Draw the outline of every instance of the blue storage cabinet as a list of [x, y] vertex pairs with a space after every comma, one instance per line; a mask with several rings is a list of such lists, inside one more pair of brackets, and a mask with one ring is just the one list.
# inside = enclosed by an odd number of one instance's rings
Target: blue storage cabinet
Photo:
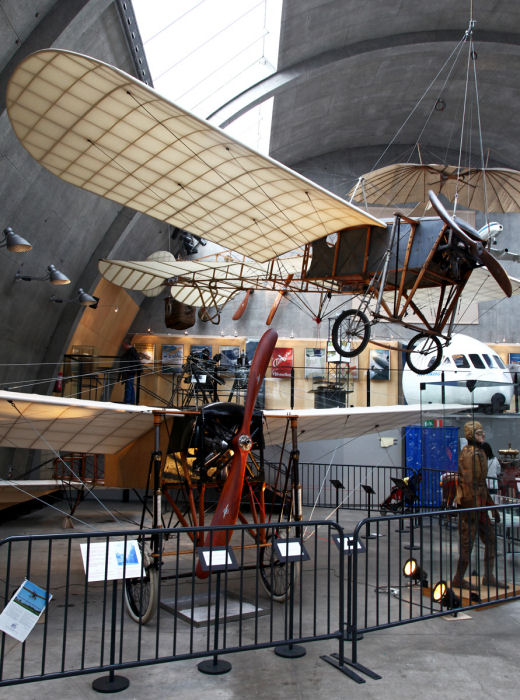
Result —
[[457, 427], [433, 427], [409, 426], [405, 429], [405, 458], [406, 474], [409, 475], [421, 468], [423, 469], [419, 492], [416, 503], [422, 507], [431, 508], [441, 507], [442, 501], [442, 493], [440, 485], [440, 475], [447, 471], [458, 472], [459, 431]]

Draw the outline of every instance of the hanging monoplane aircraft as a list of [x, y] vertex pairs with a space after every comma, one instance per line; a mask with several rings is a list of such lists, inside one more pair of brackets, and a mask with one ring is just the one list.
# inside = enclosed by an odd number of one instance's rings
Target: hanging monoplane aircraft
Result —
[[[397, 214], [392, 222], [383, 221], [332, 194], [271, 159], [261, 155], [158, 95], [154, 90], [121, 71], [92, 58], [64, 50], [46, 49], [27, 57], [13, 72], [7, 90], [7, 110], [14, 130], [21, 143], [40, 164], [65, 181], [225, 246], [244, 260], [212, 264], [193, 261], [163, 269], [158, 263], [101, 261], [102, 274], [130, 288], [154, 289], [165, 283], [177, 299], [205, 306], [219, 306], [241, 289], [264, 288], [279, 290], [276, 307], [283, 296], [315, 291], [317, 302], [310, 312], [317, 323], [336, 314], [347, 296], [354, 306], [338, 315], [331, 336], [337, 351], [346, 358], [359, 354], [368, 343], [372, 325], [382, 320], [399, 324], [417, 333], [407, 345], [407, 363], [419, 373], [423, 364], [413, 357], [427, 355], [430, 369], [441, 361], [442, 349], [438, 338], [450, 339], [461, 296], [476, 269], [485, 267], [496, 282], [496, 289], [507, 296], [512, 295], [512, 283], [477, 232], [464, 222], [451, 218], [433, 192], [429, 196], [438, 218], [416, 219]], [[430, 314], [421, 306], [421, 297], [429, 297]], [[293, 258], [286, 263], [284, 256], [293, 252]]]

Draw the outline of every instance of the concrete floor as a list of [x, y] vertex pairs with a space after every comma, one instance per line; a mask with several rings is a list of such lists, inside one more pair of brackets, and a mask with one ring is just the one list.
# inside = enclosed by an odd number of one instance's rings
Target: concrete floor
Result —
[[[271, 649], [243, 652], [225, 656], [232, 663], [232, 670], [224, 676], [207, 676], [197, 671], [197, 661], [190, 660], [131, 669], [120, 673], [130, 680], [129, 688], [119, 693], [117, 697], [142, 699], [148, 695], [161, 698], [242, 698], [249, 694], [257, 698], [359, 698], [381, 698], [405, 700], [420, 695], [429, 698], [497, 698], [504, 700], [518, 697], [518, 669], [520, 658], [520, 600], [472, 611], [469, 619], [443, 617], [367, 634], [358, 646], [358, 661], [382, 675], [382, 680], [368, 680], [360, 686], [323, 661], [319, 656], [337, 651], [336, 641], [308, 643], [306, 657], [290, 660], [277, 657]], [[19, 700], [73, 699], [92, 698], [98, 695], [91, 687], [97, 674], [0, 688], [0, 697]], [[48, 508], [0, 525], [0, 536], [33, 532], [62, 532], [62, 516]], [[79, 507], [78, 517], [102, 530], [122, 527], [111, 524], [95, 504], [88, 502]], [[348, 532], [365, 513], [342, 512], [340, 522]], [[115, 507], [124, 519], [131, 519], [136, 510], [133, 506], [116, 503]], [[61, 639], [51, 637], [48, 641], [48, 654], [60, 655]], [[75, 531], [86, 529], [82, 524], [76, 524]], [[346, 654], [350, 654], [350, 645], [346, 643]]]

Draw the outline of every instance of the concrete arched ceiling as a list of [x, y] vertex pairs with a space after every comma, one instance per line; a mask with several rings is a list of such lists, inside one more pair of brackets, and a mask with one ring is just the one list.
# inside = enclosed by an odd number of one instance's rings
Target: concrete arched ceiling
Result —
[[[290, 165], [335, 151], [380, 146], [381, 152], [395, 135], [468, 27], [470, 3], [441, 0], [435, 3], [406, 0], [391, 3], [380, 0], [364, 3], [348, 0], [341, 2], [305, 0], [285, 3], [281, 39], [279, 71], [297, 71], [298, 75], [275, 94], [271, 154]], [[473, 35], [477, 52], [476, 63], [484, 145], [494, 163], [515, 167], [520, 165], [520, 126], [515, 116], [520, 100], [520, 4], [514, 0], [473, 0], [473, 16], [476, 21]], [[444, 111], [434, 111], [420, 141], [425, 150], [430, 149], [441, 156], [446, 147], [457, 148], [461, 121], [461, 104], [464, 93], [467, 52], [465, 48], [455, 70], [442, 91], [446, 71], [396, 139], [403, 152], [416, 141], [438, 95], [446, 104]], [[473, 133], [472, 153], [479, 153], [477, 134]]]
[[[405, 0], [392, 3], [382, 0], [361, 3], [357, 0], [285, 0], [283, 13], [278, 72], [234, 100], [212, 117], [225, 125], [250, 104], [274, 95], [271, 143], [271, 155], [292, 167], [337, 152], [357, 151], [358, 175], [371, 166], [396, 134], [469, 26], [471, 5], [475, 22], [473, 35], [477, 51], [476, 61], [484, 145], [490, 164], [518, 167], [520, 162], [520, 127], [515, 116], [520, 99], [520, 4], [514, 0], [427, 1]], [[466, 49], [442, 91], [446, 70], [396, 139], [396, 148], [381, 164], [404, 157], [416, 141], [437, 97], [441, 95], [446, 105], [444, 111], [434, 111], [420, 140], [425, 156], [441, 158], [446, 148], [457, 149], [461, 122], [462, 97], [465, 93]], [[478, 132], [473, 129], [471, 148], [472, 160], [478, 151]], [[371, 156], [365, 160], [359, 149], [367, 149]]]

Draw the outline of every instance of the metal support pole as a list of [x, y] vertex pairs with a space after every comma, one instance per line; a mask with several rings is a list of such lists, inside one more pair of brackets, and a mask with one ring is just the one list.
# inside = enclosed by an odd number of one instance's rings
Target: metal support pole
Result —
[[276, 655], [286, 658], [296, 658], [304, 656], [306, 652], [305, 648], [299, 645], [295, 645], [292, 641], [294, 633], [294, 595], [295, 591], [294, 570], [295, 563], [292, 560], [289, 565], [290, 569], [289, 607], [289, 625], [288, 636], [290, 641], [289, 644], [276, 647], [274, 650]]
[[[232, 667], [230, 662], [222, 659], [218, 660], [218, 655], [216, 652], [211, 659], [207, 659], [199, 663], [197, 667], [200, 672], [211, 675], [220, 675], [229, 672]], [[214, 633], [214, 645], [215, 653], [218, 648], [219, 640], [219, 626], [220, 604], [221, 572], [216, 570], [215, 614]]]
[[[104, 676], [93, 681], [92, 687], [96, 692], [108, 693], [119, 692], [125, 689], [129, 686], [129, 679], [123, 676], [116, 676], [113, 668], [111, 668], [108, 676]], [[111, 622], [110, 645], [110, 665], [113, 666], [115, 662], [116, 629], [117, 625], [117, 579], [114, 579], [112, 589], [112, 603]]]
[[[293, 509], [294, 521], [301, 521], [303, 518], [302, 503], [302, 486], [300, 482], [299, 471], [299, 452], [297, 438], [297, 417], [290, 417], [292, 445], [291, 456], [292, 471]], [[296, 535], [301, 536], [301, 527]]]

